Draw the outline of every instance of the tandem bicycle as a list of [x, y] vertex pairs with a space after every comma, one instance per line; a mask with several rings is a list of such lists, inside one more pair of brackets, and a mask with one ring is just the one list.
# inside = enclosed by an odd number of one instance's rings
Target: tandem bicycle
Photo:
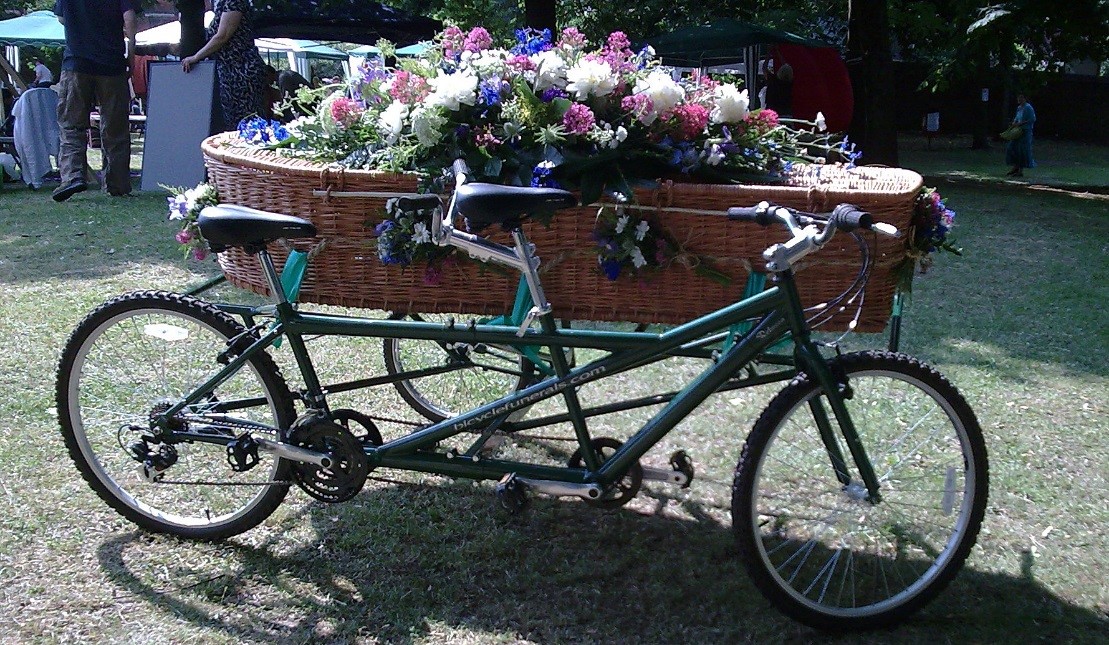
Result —
[[[69, 453], [89, 485], [113, 509], [145, 530], [201, 540], [221, 540], [265, 522], [294, 486], [323, 502], [343, 502], [357, 495], [372, 473], [397, 469], [492, 482], [498, 504], [516, 513], [531, 495], [577, 498], [589, 506], [616, 508], [634, 499], [645, 479], [686, 488], [696, 479], [692, 461], [682, 450], [672, 454], [667, 468], [647, 468], [640, 459], [708, 398], [718, 392], [777, 382], [786, 384], [758, 416], [741, 450], [731, 490], [732, 527], [741, 559], [759, 591], [784, 614], [821, 629], [860, 629], [895, 623], [930, 602], [960, 571], [976, 539], [988, 497], [988, 464], [982, 431], [966, 399], [936, 370], [905, 354], [880, 350], [842, 354], [815, 341], [798, 293], [794, 267], [840, 232], [898, 233], [847, 203], [828, 213], [806, 213], [765, 203], [721, 213], [739, 226], [781, 226], [784, 240], [763, 253], [773, 286], [664, 331], [573, 328], [558, 324], [541, 284], [538, 255], [519, 225], [528, 217], [577, 205], [572, 193], [552, 188], [525, 188], [466, 182], [465, 164], [455, 164], [456, 188], [446, 205], [434, 194], [401, 198], [401, 208], [433, 211], [431, 239], [519, 273], [531, 305], [519, 323], [380, 318], [303, 311], [288, 297], [266, 244], [315, 236], [315, 226], [302, 218], [228, 205], [206, 207], [197, 221], [214, 252], [239, 247], [257, 256], [271, 291], [271, 305], [218, 306], [191, 295], [142, 290], [113, 298], [90, 313], [73, 332], [60, 358], [56, 390], [59, 421]], [[428, 423], [386, 441], [365, 412], [333, 409], [327, 398], [338, 389], [321, 383], [306, 338], [377, 337], [389, 344], [414, 343], [451, 353], [461, 347], [497, 351], [529, 368], [498, 398], [463, 411], [437, 406]], [[702, 371], [677, 390], [586, 407], [579, 396], [580, 388], [673, 357], [704, 358]], [[563, 466], [498, 457], [489, 447], [503, 434], [553, 425], [570, 426], [576, 450]], [[594, 435], [589, 424], [596, 417], [651, 405], [660, 408], [625, 441]], [[442, 368], [431, 365], [412, 371], [394, 364], [385, 375], [348, 384], [348, 388], [412, 381]], [[293, 392], [268, 350], [287, 342], [304, 387]], [[547, 400], [560, 403], [560, 412], [532, 418], [523, 413]], [[495, 243], [480, 232], [496, 225], [511, 233], [512, 245]], [[590, 350], [600, 357], [577, 362], [574, 350]], [[464, 450], [442, 446], [449, 439], [463, 439]], [[472, 230], [455, 227], [464, 217]]]

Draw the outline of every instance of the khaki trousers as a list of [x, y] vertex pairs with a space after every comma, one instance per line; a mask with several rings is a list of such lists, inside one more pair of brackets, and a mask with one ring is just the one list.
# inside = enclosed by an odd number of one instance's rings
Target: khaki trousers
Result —
[[60, 139], [59, 169], [63, 186], [86, 179], [88, 132], [90, 125], [90, 112], [99, 104], [102, 155], [104, 159], [105, 182], [108, 193], [115, 195], [131, 193], [130, 172], [130, 148], [129, 117], [130, 92], [127, 75], [111, 76], [97, 76], [63, 69], [57, 88], [59, 92], [58, 117], [61, 132]]

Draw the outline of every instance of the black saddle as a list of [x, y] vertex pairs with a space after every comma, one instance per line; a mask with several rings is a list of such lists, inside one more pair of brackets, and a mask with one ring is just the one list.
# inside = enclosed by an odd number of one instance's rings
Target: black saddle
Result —
[[516, 228], [524, 217], [540, 213], [546, 213], [577, 205], [577, 199], [569, 192], [562, 189], [506, 186], [483, 183], [470, 183], [457, 188], [455, 195], [455, 203], [457, 210], [468, 222], [471, 230], [480, 230], [491, 224], [499, 224], [506, 230]]
[[316, 236], [317, 230], [313, 224], [301, 218], [234, 205], [220, 205], [205, 207], [198, 216], [197, 223], [201, 233], [213, 251], [218, 252], [234, 247], [244, 247], [252, 251], [261, 250], [269, 242], [283, 238], [295, 239]]

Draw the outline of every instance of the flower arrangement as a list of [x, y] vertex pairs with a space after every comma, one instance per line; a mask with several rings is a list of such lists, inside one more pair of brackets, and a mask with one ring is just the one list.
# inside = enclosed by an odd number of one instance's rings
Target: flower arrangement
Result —
[[596, 244], [598, 266], [607, 279], [616, 280], [622, 273], [638, 276], [649, 270], [660, 268], [676, 256], [676, 247], [657, 226], [653, 227], [647, 219], [631, 215], [623, 208], [604, 207], [598, 213], [596, 225], [592, 236]]
[[[799, 131], [770, 110], [750, 110], [747, 90], [703, 75], [679, 78], [657, 64], [649, 47], [634, 52], [626, 35], [615, 31], [600, 46], [592, 46], [576, 28], [565, 29], [555, 39], [550, 31], [518, 30], [514, 47], [496, 48], [486, 29], [447, 27], [421, 59], [399, 59], [395, 70], [367, 62], [347, 85], [316, 89], [314, 111], [282, 128], [262, 121], [239, 128], [243, 141], [353, 168], [419, 173], [436, 180], [455, 158], [464, 158], [479, 180], [512, 185], [529, 185], [541, 163], [553, 183], [579, 189], [584, 203], [596, 201], [605, 190], [631, 196], [634, 184], [664, 176], [685, 176], [697, 181], [771, 180], [782, 175], [791, 161], [816, 159], [807, 155], [814, 142], [798, 143]], [[297, 97], [302, 105], [311, 97]]]
[[456, 247], [441, 247], [432, 242], [430, 228], [430, 219], [434, 214], [433, 209], [407, 210], [399, 208], [397, 199], [391, 199], [386, 202], [386, 218], [375, 226], [375, 233], [378, 257], [383, 263], [406, 267], [414, 263], [426, 263], [424, 281], [431, 285], [438, 284], [444, 264], [450, 261]]
[[933, 253], [945, 251], [961, 256], [963, 251], [949, 237], [949, 233], [954, 226], [955, 212], [947, 208], [946, 202], [935, 188], [926, 187], [921, 190], [914, 204], [913, 215], [906, 236], [907, 255], [903, 262], [895, 269], [898, 275], [899, 287], [905, 293], [911, 292], [912, 281], [917, 272], [924, 274], [934, 263]]
[[197, 218], [202, 208], [219, 203], [219, 196], [215, 187], [206, 183], [202, 183], [195, 187], [188, 189], [177, 187], [164, 187], [173, 194], [168, 199], [168, 219], [181, 222], [181, 228], [175, 235], [175, 239], [181, 247], [186, 257], [190, 256], [197, 260], [205, 260], [209, 253], [209, 248], [201, 233], [197, 224]]

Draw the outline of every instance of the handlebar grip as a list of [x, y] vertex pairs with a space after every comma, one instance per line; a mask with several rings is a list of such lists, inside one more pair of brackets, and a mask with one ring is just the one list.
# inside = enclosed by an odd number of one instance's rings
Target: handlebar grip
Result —
[[764, 226], [771, 224], [774, 220], [771, 216], [772, 207], [769, 203], [764, 201], [755, 206], [747, 207], [732, 207], [727, 210], [727, 217], [731, 220], [737, 221], [752, 222]]
[[411, 211], [433, 209], [440, 207], [441, 203], [438, 195], [432, 194], [404, 196], [398, 198], [397, 204], [400, 209], [406, 211]]
[[834, 223], [838, 229], [849, 232], [861, 228], [865, 230], [870, 230], [874, 223], [873, 216], [869, 213], [861, 210], [855, 206], [850, 204], [840, 204], [832, 211], [829, 221]]

